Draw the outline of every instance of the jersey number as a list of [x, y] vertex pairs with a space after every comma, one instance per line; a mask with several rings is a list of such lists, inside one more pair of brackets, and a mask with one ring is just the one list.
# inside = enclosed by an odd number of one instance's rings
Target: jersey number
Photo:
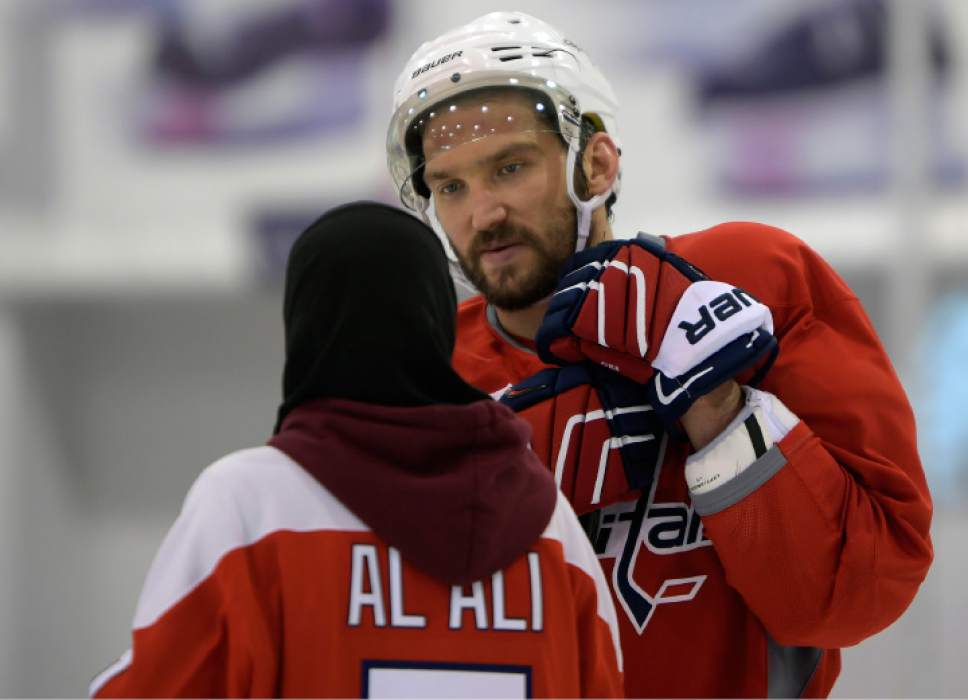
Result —
[[361, 698], [528, 698], [532, 697], [531, 670], [530, 666], [398, 661], [363, 661], [362, 673]]

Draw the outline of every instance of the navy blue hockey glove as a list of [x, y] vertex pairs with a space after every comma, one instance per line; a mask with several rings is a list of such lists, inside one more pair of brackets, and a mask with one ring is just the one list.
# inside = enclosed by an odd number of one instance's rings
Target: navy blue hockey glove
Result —
[[532, 449], [553, 472], [557, 483], [578, 514], [587, 513], [618, 501], [631, 499], [639, 492], [648, 491], [661, 450], [664, 430], [648, 402], [645, 388], [615, 373], [585, 363], [543, 370], [509, 389], [500, 400], [529, 422], [533, 430]]
[[668, 427], [673, 427], [696, 399], [744, 371], [761, 363], [752, 384], [759, 382], [772, 364], [778, 350], [769, 309], [743, 290], [722, 282], [712, 281], [696, 267], [665, 249], [662, 239], [642, 234], [636, 239], [606, 242], [572, 256], [567, 263], [535, 341], [542, 360], [560, 365], [590, 360], [646, 386], [650, 402]]

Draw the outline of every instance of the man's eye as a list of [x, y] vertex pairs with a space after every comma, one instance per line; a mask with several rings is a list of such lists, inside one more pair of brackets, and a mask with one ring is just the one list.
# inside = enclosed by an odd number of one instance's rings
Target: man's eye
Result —
[[517, 162], [513, 163], [509, 163], [504, 165], [500, 168], [501, 175], [514, 174], [520, 171], [523, 167], [523, 163]]
[[450, 182], [441, 186], [438, 190], [438, 194], [448, 195], [456, 193], [460, 188], [460, 183], [454, 182]]

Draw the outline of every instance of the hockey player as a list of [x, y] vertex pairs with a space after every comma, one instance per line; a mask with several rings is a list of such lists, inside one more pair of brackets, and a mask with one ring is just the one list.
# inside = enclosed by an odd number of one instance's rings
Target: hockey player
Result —
[[[544, 456], [578, 513], [591, 513], [599, 526], [593, 537], [619, 609], [628, 696], [825, 696], [840, 672], [840, 651], [891, 625], [910, 603], [929, 567], [931, 502], [917, 452], [912, 411], [886, 354], [856, 296], [818, 254], [789, 233], [757, 223], [729, 223], [678, 237], [613, 242], [608, 213], [619, 192], [621, 152], [613, 90], [578, 45], [542, 21], [517, 11], [487, 14], [418, 48], [396, 82], [387, 161], [403, 201], [445, 233], [461, 272], [482, 294], [460, 305], [454, 366], [469, 383], [514, 403], [542, 394], [548, 403], [524, 411], [534, 419], [535, 449]], [[637, 419], [636, 429], [615, 431], [619, 420]], [[576, 435], [609, 427], [606, 439]], [[751, 375], [769, 368], [757, 389]]]
[[528, 423], [458, 378], [449, 364], [455, 336], [456, 299], [443, 250], [433, 233], [414, 217], [385, 205], [358, 203], [331, 210], [306, 230], [292, 249], [287, 270], [284, 309], [286, 340], [284, 398], [270, 444], [230, 454], [203, 471], [149, 571], [135, 614], [132, 649], [91, 684], [92, 696], [294, 697], [447, 697], [616, 696], [622, 693], [621, 658], [614, 607], [597, 560], [571, 508], [528, 446]]

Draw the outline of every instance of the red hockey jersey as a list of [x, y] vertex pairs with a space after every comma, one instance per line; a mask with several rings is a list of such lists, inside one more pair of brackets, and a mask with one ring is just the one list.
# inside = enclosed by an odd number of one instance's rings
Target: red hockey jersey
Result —
[[[618, 696], [622, 691], [621, 656], [615, 610], [599, 564], [568, 502], [558, 494], [545, 529], [509, 564], [468, 585], [452, 585], [426, 573], [350, 510], [319, 478], [277, 446], [269, 445], [230, 454], [204, 471], [193, 486], [149, 573], [135, 613], [132, 649], [93, 682], [90, 694], [99, 697], [193, 696], [200, 697], [451, 697]], [[387, 409], [380, 420], [351, 402], [331, 401], [340, 410], [307, 416], [294, 408], [292, 421], [312, 419], [319, 431], [301, 442], [320, 450], [353, 478], [372, 481], [377, 471], [364, 466], [385, 456], [420, 473], [409, 482], [370, 483], [373, 501], [397, 492], [398, 530], [419, 519], [407, 544], [447, 552], [451, 503], [480, 495], [467, 523], [453, 521], [453, 530], [467, 531], [474, 549], [457, 553], [464, 558], [485, 555], [490, 539], [512, 540], [516, 515], [505, 506], [491, 518], [487, 493], [479, 493], [492, 473], [503, 481], [489, 489], [504, 494], [526, 468], [506, 455], [527, 453], [527, 429], [508, 409], [488, 400], [467, 407], [439, 406], [416, 409], [424, 417], [416, 424], [407, 409]], [[408, 510], [413, 495], [426, 487], [445, 498], [443, 522], [433, 513]], [[456, 423], [464, 426], [463, 443], [476, 443], [478, 450], [448, 451]], [[378, 437], [401, 429], [412, 439], [396, 445]], [[467, 568], [459, 560], [448, 570], [458, 576]], [[355, 439], [368, 429], [370, 442]], [[508, 428], [522, 439], [507, 440]], [[477, 527], [490, 522], [492, 533]]]
[[[917, 451], [913, 414], [891, 364], [856, 296], [824, 261], [800, 240], [778, 229], [751, 223], [731, 223], [666, 240], [666, 246], [716, 279], [744, 288], [771, 308], [781, 353], [761, 388], [776, 395], [801, 420], [784, 439], [745, 472], [742, 487], [727, 483], [700, 499], [691, 498], [682, 471], [690, 446], [670, 440], [656, 463], [651, 491], [638, 499], [606, 506], [596, 550], [610, 580], [619, 612], [628, 696], [825, 696], [840, 673], [840, 648], [857, 643], [892, 623], [911, 602], [933, 559], [929, 534], [931, 503]], [[495, 395], [546, 366], [523, 342], [507, 335], [479, 296], [461, 305], [454, 365], [466, 380]]]

